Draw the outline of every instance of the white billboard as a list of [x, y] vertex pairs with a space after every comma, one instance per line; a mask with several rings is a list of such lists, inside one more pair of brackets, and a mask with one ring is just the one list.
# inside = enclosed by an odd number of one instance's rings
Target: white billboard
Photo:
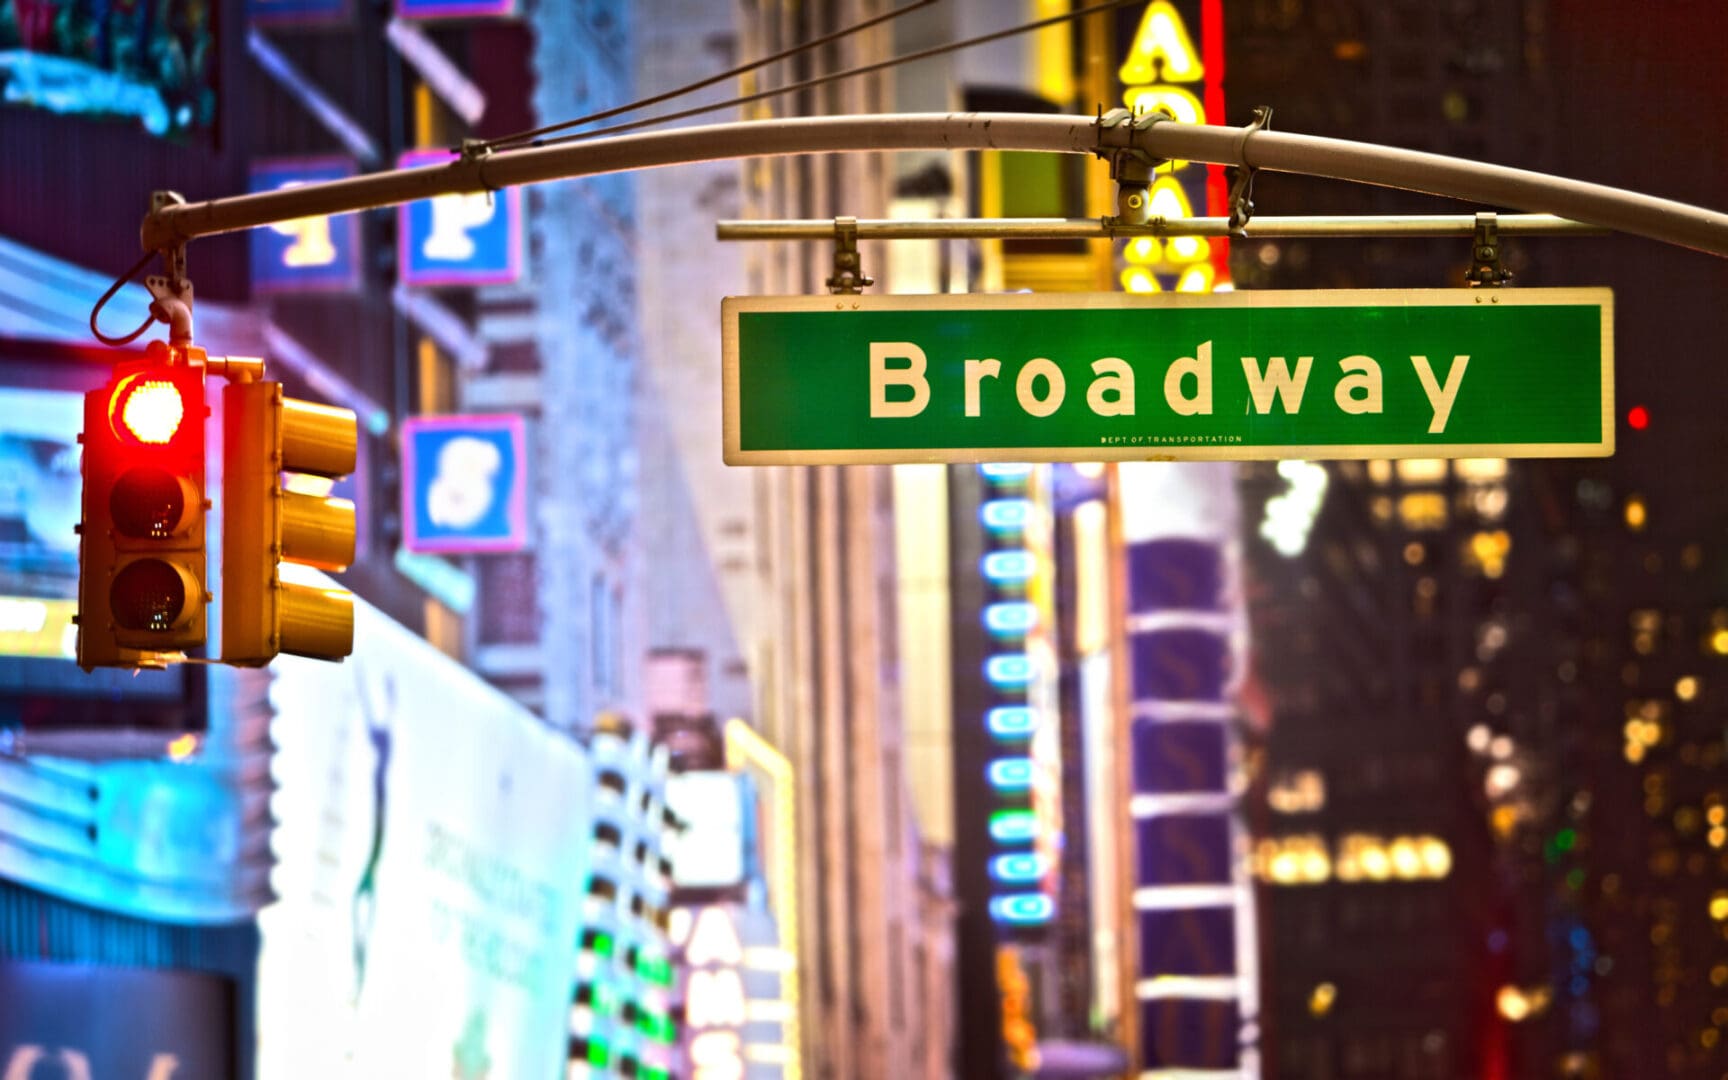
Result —
[[588, 876], [590, 770], [584, 751], [381, 613], [357, 601], [354, 657], [339, 665], [283, 657], [273, 666], [275, 867], [272, 882], [279, 899], [261, 912], [257, 1071], [260, 1080], [357, 1077], [552, 1078], [564, 1074], [582, 897]]

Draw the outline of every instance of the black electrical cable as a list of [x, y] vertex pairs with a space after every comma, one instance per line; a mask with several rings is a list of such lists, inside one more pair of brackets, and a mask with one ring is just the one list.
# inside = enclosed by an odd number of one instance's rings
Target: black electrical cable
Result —
[[90, 314], [89, 325], [92, 333], [100, 343], [113, 347], [122, 347], [131, 343], [147, 331], [156, 318], [153, 301], [151, 313], [139, 327], [128, 335], [116, 338], [107, 336], [98, 329], [97, 322], [99, 313], [112, 297], [156, 256], [156, 252], [147, 252], [133, 266], [115, 281], [96, 303]]
[[550, 139], [536, 139], [529, 146], [550, 146], [626, 132], [751, 103], [769, 98], [803, 91], [838, 81], [863, 75], [1033, 31], [1144, 0], [1108, 0], [1106, 2], [1003, 30], [807, 80], [802, 82], [666, 115]]
[[916, 0], [910, 3], [848, 27], [664, 93], [574, 119], [499, 138], [480, 141], [486, 149], [497, 149], [528, 144], [542, 136], [638, 110], [695, 92], [777, 62], [825, 45], [928, 6], [938, 0]]

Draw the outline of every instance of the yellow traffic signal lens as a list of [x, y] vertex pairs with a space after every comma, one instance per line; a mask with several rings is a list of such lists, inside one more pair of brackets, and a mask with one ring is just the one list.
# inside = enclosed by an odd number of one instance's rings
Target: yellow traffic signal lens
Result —
[[182, 620], [188, 601], [187, 581], [181, 570], [164, 560], [151, 558], [131, 562], [117, 573], [110, 588], [110, 611], [116, 624], [127, 631], [166, 631], [174, 629]]
[[180, 390], [173, 382], [162, 379], [146, 378], [132, 381], [123, 387], [118, 407], [122, 428], [137, 442], [147, 445], [165, 445], [175, 437], [185, 416], [185, 407]]
[[158, 467], [137, 467], [127, 471], [115, 482], [110, 492], [109, 506], [112, 523], [118, 532], [127, 537], [159, 539], [175, 535], [185, 527], [195, 492], [189, 492], [187, 479]]

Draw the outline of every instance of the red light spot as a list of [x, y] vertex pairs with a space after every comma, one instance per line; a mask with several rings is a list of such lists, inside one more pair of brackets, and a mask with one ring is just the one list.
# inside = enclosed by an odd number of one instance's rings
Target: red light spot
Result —
[[160, 379], [142, 379], [125, 387], [119, 408], [120, 418], [127, 433], [142, 444], [162, 445], [171, 441], [179, 429], [185, 410], [180, 391], [172, 382]]
[[1635, 430], [1645, 430], [1649, 422], [1648, 410], [1643, 406], [1639, 405], [1631, 408], [1627, 414], [1627, 421], [1630, 427]]

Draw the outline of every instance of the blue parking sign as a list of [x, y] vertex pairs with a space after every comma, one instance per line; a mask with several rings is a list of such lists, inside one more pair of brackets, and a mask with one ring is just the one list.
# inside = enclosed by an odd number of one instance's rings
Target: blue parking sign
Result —
[[524, 418], [514, 414], [416, 417], [405, 420], [402, 431], [404, 547], [415, 552], [468, 553], [514, 551], [526, 546], [526, 480]]
[[[360, 266], [358, 220], [354, 214], [331, 217], [313, 217], [281, 222], [251, 231], [251, 267], [254, 292], [262, 293], [351, 290], [358, 287]], [[351, 177], [356, 173], [352, 160], [339, 157], [258, 160], [252, 164], [249, 191], [264, 192], [305, 184]]]
[[[522, 190], [513, 187], [501, 191], [444, 195], [403, 204], [399, 209], [399, 262], [401, 279], [410, 286], [500, 284], [516, 282], [521, 276], [523, 224]], [[410, 168], [446, 164], [453, 160], [446, 150], [408, 152], [399, 161], [399, 167]]]

